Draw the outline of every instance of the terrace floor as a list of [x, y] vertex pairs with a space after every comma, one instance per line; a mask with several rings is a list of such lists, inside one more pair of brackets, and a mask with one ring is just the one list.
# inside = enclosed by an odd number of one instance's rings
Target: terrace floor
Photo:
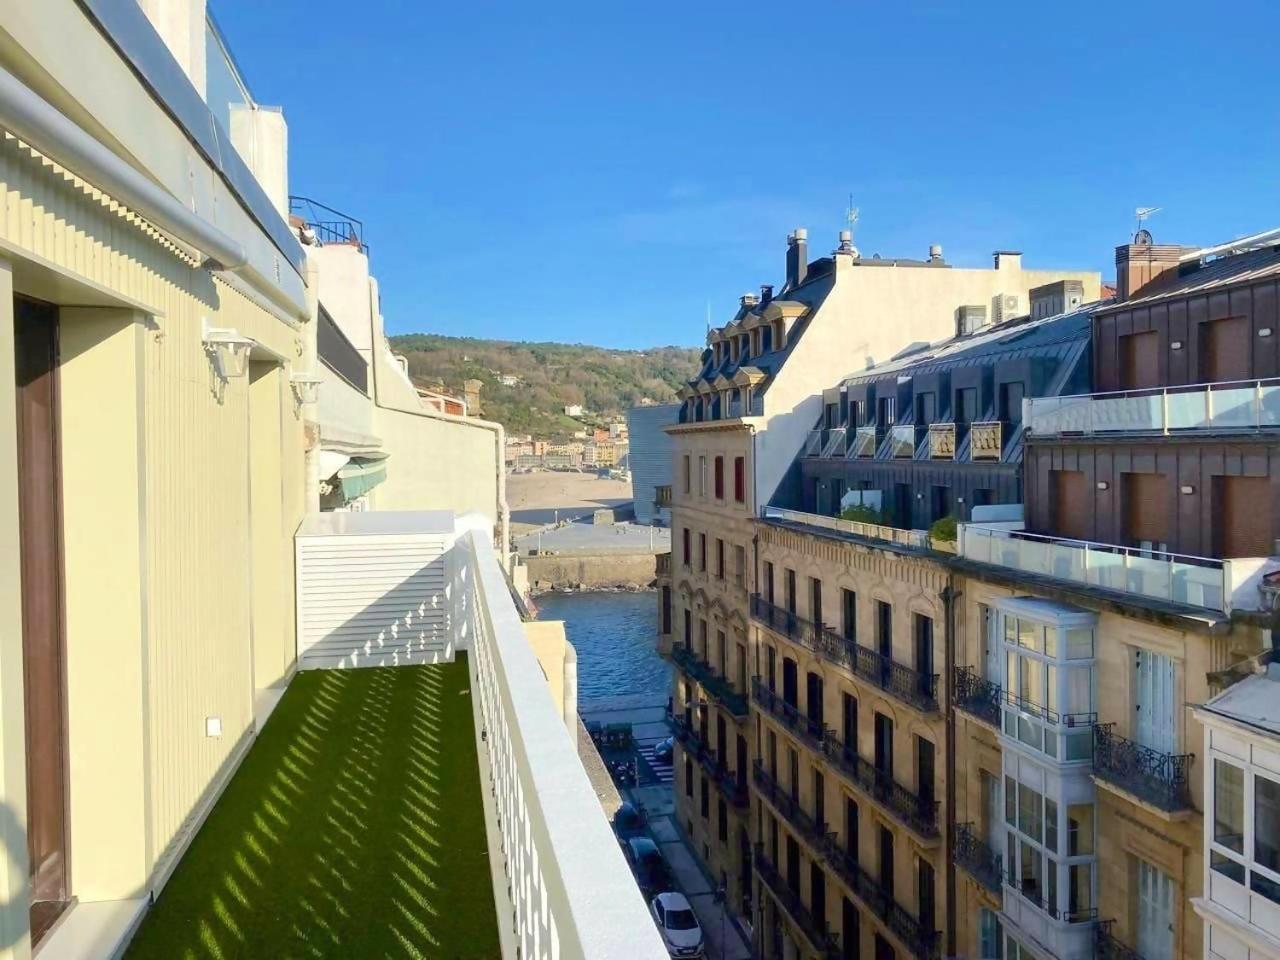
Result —
[[449, 665], [298, 673], [142, 925], [126, 955], [127, 960], [237, 960], [241, 958], [493, 958], [500, 953], [465, 654]]

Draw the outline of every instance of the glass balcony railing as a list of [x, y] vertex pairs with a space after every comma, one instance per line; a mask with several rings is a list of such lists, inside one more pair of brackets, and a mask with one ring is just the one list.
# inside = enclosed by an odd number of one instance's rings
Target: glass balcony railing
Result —
[[877, 450], [877, 431], [874, 425], [856, 427], [854, 440], [848, 451], [847, 456], [851, 458], [866, 458], [875, 457]]
[[1115, 433], [1166, 435], [1172, 433], [1252, 430], [1280, 427], [1280, 379], [1191, 385], [1134, 391], [1039, 398], [1024, 401], [1024, 418], [1028, 431], [1035, 436], [1089, 435]]
[[928, 432], [928, 450], [930, 459], [954, 459], [956, 454], [956, 425], [952, 423], [938, 423], [929, 425]]
[[925, 550], [929, 545], [927, 532], [920, 530], [911, 530], [884, 525], [845, 520], [834, 517], [774, 507], [765, 507], [764, 518], [799, 524], [870, 539], [886, 541]]
[[844, 457], [846, 452], [845, 447], [846, 429], [842, 427], [829, 429], [827, 438], [821, 454], [822, 458]]
[[977, 833], [972, 822], [956, 825], [954, 852], [954, 862], [991, 891], [1000, 894], [1004, 875], [1003, 858]]
[[1093, 760], [1095, 776], [1165, 811], [1172, 812], [1190, 809], [1192, 805], [1189, 774], [1195, 754], [1176, 754], [1163, 752], [1120, 736], [1114, 732], [1114, 724], [1099, 724], [1094, 727]]
[[889, 432], [889, 453], [892, 458], [899, 459], [909, 459], [914, 457], [916, 442], [916, 429], [914, 424], [901, 424], [892, 426]]
[[820, 455], [823, 445], [823, 431], [819, 429], [810, 432], [806, 440], [802, 451], [802, 455], [807, 457]]
[[[1044, 536], [995, 526], [961, 524], [958, 553], [966, 559], [1057, 579], [1222, 612], [1231, 608], [1233, 575], [1228, 574], [1228, 561]], [[1233, 564], [1256, 565], [1254, 560], [1229, 562]]]
[[1001, 421], [987, 421], [970, 424], [969, 430], [970, 444], [970, 456], [972, 460], [1000, 460], [1002, 456], [1003, 444], [1003, 426]]

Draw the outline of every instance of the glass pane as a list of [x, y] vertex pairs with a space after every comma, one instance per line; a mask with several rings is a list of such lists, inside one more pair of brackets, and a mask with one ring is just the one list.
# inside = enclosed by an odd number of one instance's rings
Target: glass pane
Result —
[[1250, 886], [1253, 891], [1266, 897], [1275, 903], [1280, 904], [1280, 885], [1265, 877], [1256, 871], [1252, 871], [1250, 877]]
[[1046, 903], [1052, 913], [1059, 910], [1058, 889], [1058, 864], [1051, 858], [1047, 858], [1047, 880]]
[[1058, 735], [1046, 729], [1044, 735], [1043, 750], [1045, 754], [1056, 759], [1058, 756]]
[[1018, 659], [1016, 654], [1011, 651], [1006, 651], [1006, 680], [1005, 687], [1008, 692], [1015, 695], [1019, 692], [1017, 668]]
[[1019, 828], [1023, 834], [1032, 838], [1038, 842], [1042, 842], [1042, 799], [1040, 794], [1025, 785], [1019, 784]]
[[1032, 845], [1024, 841], [1020, 845], [1020, 890], [1031, 899], [1039, 899], [1042, 895], [1043, 888], [1042, 865], [1042, 854]]
[[1043, 704], [1050, 710], [1057, 712], [1059, 711], [1059, 699], [1057, 693], [1057, 668], [1052, 665], [1045, 665], [1045, 672], [1046, 696]]
[[1066, 659], [1086, 659], [1093, 657], [1093, 630], [1089, 628], [1074, 628], [1067, 631], [1066, 654]]
[[1044, 632], [1044, 651], [1047, 656], [1053, 657], [1057, 657], [1057, 629], [1051, 626], [1046, 626]]
[[1037, 750], [1042, 749], [1042, 729], [1039, 725], [1023, 715], [1018, 716], [1018, 736], [1019, 740]]
[[1214, 771], [1214, 842], [1228, 849], [1239, 853], [1243, 853], [1244, 783], [1244, 773], [1242, 769], [1217, 758]]
[[1255, 775], [1255, 787], [1254, 858], [1257, 863], [1273, 871], [1280, 872], [1280, 783], [1268, 779], [1260, 775]]
[[1067, 699], [1065, 712], [1073, 714], [1093, 712], [1092, 692], [1091, 687], [1092, 667], [1072, 667], [1067, 672]]
[[1092, 876], [1092, 864], [1076, 864], [1069, 867], [1069, 874], [1068, 909], [1073, 916], [1081, 919], [1093, 908], [1091, 880]]
[[1018, 644], [1023, 647], [1043, 652], [1043, 641], [1041, 625], [1031, 621], [1018, 619]]
[[1005, 815], [1007, 823], [1012, 826], [1017, 826], [1016, 811], [1017, 786], [1015, 781], [1010, 777], [1005, 777]]
[[1045, 797], [1044, 823], [1045, 827], [1045, 838], [1044, 843], [1047, 850], [1052, 853], [1058, 853], [1058, 807], [1055, 800]]
[[1044, 689], [1045, 677], [1045, 666], [1042, 662], [1031, 657], [1020, 657], [1020, 664], [1021, 675], [1020, 680], [1021, 685], [1020, 690], [1022, 696], [1037, 705], [1044, 706], [1046, 697]]
[[1245, 869], [1243, 865], [1229, 858], [1225, 855], [1215, 850], [1211, 850], [1211, 869], [1242, 885], [1245, 881]]
[[1069, 761], [1089, 759], [1092, 755], [1092, 734], [1087, 730], [1079, 733], [1068, 733], [1064, 735], [1065, 747], [1064, 759]]
[[1071, 857], [1093, 854], [1094, 850], [1094, 804], [1068, 804], [1067, 813], [1068, 846], [1067, 855]]
[[1004, 628], [1004, 637], [1006, 642], [1010, 644], [1016, 644], [1017, 640], [1016, 627], [1016, 618], [1006, 615], [1003, 616]]

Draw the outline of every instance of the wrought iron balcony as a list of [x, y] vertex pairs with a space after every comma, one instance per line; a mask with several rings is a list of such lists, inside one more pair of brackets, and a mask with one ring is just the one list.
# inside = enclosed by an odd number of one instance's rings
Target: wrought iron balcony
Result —
[[1004, 871], [1002, 856], [994, 851], [985, 840], [980, 837], [971, 823], [957, 824], [955, 836], [954, 862], [995, 894], [999, 894], [1002, 890]]
[[830, 662], [843, 667], [915, 709], [928, 713], [938, 711], [937, 692], [938, 674], [925, 675], [844, 637], [824, 626], [816, 625], [757, 596], [753, 595], [751, 605], [753, 618], [817, 654]]
[[1187, 811], [1192, 805], [1190, 791], [1189, 772], [1195, 754], [1172, 754], [1156, 750], [1120, 736], [1114, 732], [1114, 724], [1099, 724], [1094, 727], [1093, 763], [1095, 776], [1167, 812]]
[[746, 695], [736, 692], [729, 681], [717, 673], [710, 665], [699, 659], [692, 649], [682, 644], [677, 644], [672, 651], [672, 660], [684, 673], [699, 684], [736, 718], [745, 718], [749, 712]]
[[954, 459], [956, 454], [956, 423], [937, 423], [929, 425], [928, 432], [928, 451], [930, 459]]
[[1002, 456], [1003, 444], [1003, 426], [1001, 421], [972, 422], [969, 427], [970, 447], [970, 456], [972, 460], [1000, 460]]
[[939, 931], [932, 929], [931, 922], [922, 923], [920, 919], [896, 901], [891, 890], [887, 889], [858, 863], [857, 859], [838, 843], [833, 835], [828, 835], [823, 844], [823, 858], [850, 888], [867, 909], [889, 928], [918, 960], [937, 960], [940, 956], [941, 936]]
[[1140, 953], [1121, 942], [1112, 932], [1114, 920], [1099, 921], [1095, 929], [1095, 949], [1094, 956], [1095, 960], [1147, 960]]
[[926, 839], [936, 839], [939, 835], [938, 815], [939, 803], [926, 795], [921, 795], [897, 782], [890, 773], [877, 769], [875, 765], [838, 740], [831, 731], [827, 731], [822, 748], [825, 756], [860, 789], [888, 810], [911, 830]]
[[799, 894], [789, 886], [766, 856], [762, 844], [757, 844], [754, 853], [754, 862], [757, 873], [776, 901], [780, 904], [813, 947], [821, 956], [830, 960], [837, 960], [841, 955], [838, 937], [818, 921], [804, 904]]
[[873, 425], [856, 427], [854, 440], [848, 451], [847, 457], [868, 458], [876, 456], [878, 443], [877, 428]]
[[826, 731], [822, 723], [811, 718], [769, 689], [760, 677], [753, 677], [752, 682], [752, 698], [760, 707], [778, 720], [814, 750], [821, 752]]
[[744, 777], [740, 779], [734, 772], [729, 770], [725, 761], [719, 757], [702, 736], [687, 723], [682, 716], [670, 717], [674, 736], [697, 761], [711, 780], [716, 784], [717, 788], [734, 807], [745, 808], [749, 803], [749, 794]]
[[829, 833], [827, 824], [816, 820], [779, 784], [764, 769], [761, 761], [757, 760], [753, 762], [753, 778], [756, 786], [788, 823], [817, 849], [821, 849]]
[[997, 728], [1000, 728], [1000, 711], [1003, 691], [1001, 685], [981, 678], [972, 667], [956, 667], [954, 676], [955, 698], [954, 703], [957, 708]]

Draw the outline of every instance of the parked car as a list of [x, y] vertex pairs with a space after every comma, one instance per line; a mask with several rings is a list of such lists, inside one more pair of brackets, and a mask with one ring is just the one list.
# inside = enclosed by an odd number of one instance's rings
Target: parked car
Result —
[[624, 845], [626, 857], [631, 866], [642, 894], [647, 898], [670, 890], [672, 885], [667, 866], [656, 844], [646, 836], [629, 838]]
[[705, 949], [702, 930], [689, 903], [683, 894], [676, 892], [666, 892], [654, 897], [651, 903], [651, 911], [669, 953], [672, 958], [703, 958]]
[[642, 834], [645, 822], [644, 814], [631, 803], [624, 801], [614, 814], [613, 824], [616, 835], [621, 839], [629, 839]]
[[671, 761], [673, 756], [673, 737], [668, 737], [655, 745], [653, 753], [655, 760], [666, 762]]

